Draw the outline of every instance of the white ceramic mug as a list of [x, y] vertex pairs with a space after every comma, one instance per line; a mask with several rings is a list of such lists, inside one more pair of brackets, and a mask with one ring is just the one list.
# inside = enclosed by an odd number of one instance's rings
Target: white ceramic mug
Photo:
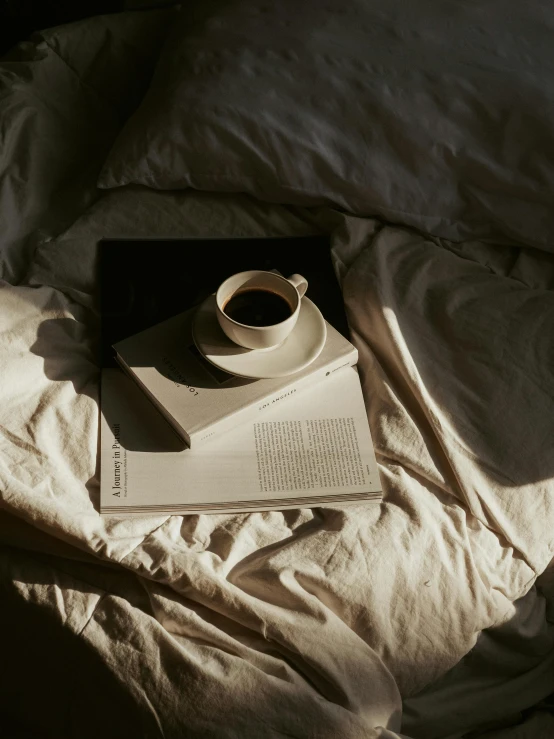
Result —
[[[274, 347], [283, 342], [292, 331], [297, 321], [301, 305], [301, 300], [307, 289], [308, 283], [301, 275], [293, 274], [288, 279], [274, 272], [255, 270], [235, 274], [223, 282], [218, 289], [216, 295], [216, 311], [218, 321], [222, 329], [229, 339], [240, 346], [250, 349], [266, 349]], [[255, 326], [237, 322], [228, 316], [225, 312], [225, 308], [231, 299], [239, 293], [257, 289], [268, 291], [277, 294], [287, 302], [291, 312], [290, 316], [281, 322], [266, 326]]]

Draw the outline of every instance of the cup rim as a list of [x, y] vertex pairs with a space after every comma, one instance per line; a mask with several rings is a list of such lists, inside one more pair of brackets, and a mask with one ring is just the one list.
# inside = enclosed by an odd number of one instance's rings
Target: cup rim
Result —
[[[285, 324], [293, 318], [300, 309], [301, 303], [301, 298], [296, 288], [284, 276], [268, 270], [246, 270], [241, 272], [232, 274], [222, 282], [218, 288], [215, 295], [216, 299], [216, 308], [225, 319], [231, 323], [242, 328], [246, 328], [256, 331], [261, 331]], [[224, 309], [220, 307], [220, 302], [219, 295], [220, 291], [227, 282], [232, 279], [246, 274], [267, 274], [284, 282], [295, 291], [297, 298], [297, 304], [291, 315], [282, 321], [264, 326], [256, 326], [239, 322], [233, 319], [225, 313]]]

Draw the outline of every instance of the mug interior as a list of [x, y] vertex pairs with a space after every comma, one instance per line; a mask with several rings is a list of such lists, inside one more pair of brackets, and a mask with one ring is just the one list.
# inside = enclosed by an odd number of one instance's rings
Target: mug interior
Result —
[[224, 310], [230, 299], [238, 292], [248, 289], [264, 289], [276, 293], [287, 301], [291, 310], [291, 316], [280, 323], [285, 323], [295, 316], [300, 304], [300, 297], [295, 287], [283, 277], [274, 273], [254, 270], [236, 274], [224, 281], [219, 288], [216, 294], [216, 300], [217, 306], [226, 319], [240, 326], [247, 326], [236, 321], [226, 314]]

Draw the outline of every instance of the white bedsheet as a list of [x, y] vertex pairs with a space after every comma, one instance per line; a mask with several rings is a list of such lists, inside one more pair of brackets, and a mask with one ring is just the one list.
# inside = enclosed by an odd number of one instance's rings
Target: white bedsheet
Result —
[[[94, 588], [82, 589], [80, 563], [64, 561], [64, 574], [25, 554], [6, 561], [20, 598], [38, 602], [94, 649], [127, 687], [138, 712], [157, 720], [167, 736], [177, 735], [185, 716], [192, 732], [206, 726], [218, 736], [310, 736], [368, 737], [377, 725], [400, 729], [401, 702], [442, 677], [471, 650], [482, 630], [518, 619], [517, 600], [524, 597], [536, 620], [529, 637], [539, 644], [530, 665], [542, 671], [524, 693], [522, 709], [554, 691], [551, 666], [554, 634], [544, 619], [544, 600], [532, 586], [553, 555], [552, 481], [547, 452], [549, 415], [543, 413], [550, 368], [543, 356], [551, 350], [547, 321], [554, 318], [547, 271], [538, 268], [529, 289], [516, 269], [520, 258], [530, 272], [528, 252], [523, 252], [511, 271], [491, 267], [492, 247], [474, 248], [472, 260], [409, 232], [330, 212], [290, 211], [258, 204], [248, 198], [186, 193], [171, 195], [131, 189], [108, 194], [61, 236], [40, 244], [22, 286], [2, 285], [2, 387], [0, 471], [3, 510], [105, 562], [121, 564], [128, 577], [110, 569], [94, 575]], [[97, 371], [92, 354], [97, 318], [90, 307], [96, 238], [102, 235], [245, 235], [303, 233], [334, 224], [335, 253], [360, 362], [368, 411], [385, 490], [385, 502], [333, 510], [248, 515], [125, 519], [103, 518], [97, 513]], [[24, 533], [8, 542], [23, 548], [45, 548]], [[513, 364], [504, 358], [519, 357], [517, 392], [511, 392]], [[131, 581], [142, 597], [125, 597]]]
[[[7, 724], [66, 737], [118, 736], [141, 731], [144, 737], [395, 737], [454, 737], [533, 707], [554, 691], [552, 594], [534, 584], [554, 555], [553, 397], [554, 261], [548, 253], [476, 243], [448, 244], [403, 229], [326, 210], [295, 209], [261, 204], [246, 196], [151, 192], [140, 188], [126, 188], [82, 201], [82, 214], [60, 235], [34, 212], [18, 211], [19, 225], [3, 243], [5, 261], [0, 293], [0, 557], [5, 604], [0, 631], [5, 659], [2, 691]], [[93, 301], [96, 243], [99, 237], [303, 234], [332, 231], [333, 248], [360, 365], [367, 407], [385, 492], [383, 502], [336, 509], [194, 517], [104, 518], [97, 513], [98, 369], [93, 362], [98, 323]], [[547, 711], [527, 717], [530, 727], [549, 727]], [[40, 177], [33, 185], [36, 203], [48, 203]], [[107, 727], [106, 718], [115, 701], [121, 710]], [[31, 696], [36, 710], [30, 715], [23, 696]], [[63, 137], [42, 144], [63, 146]]]

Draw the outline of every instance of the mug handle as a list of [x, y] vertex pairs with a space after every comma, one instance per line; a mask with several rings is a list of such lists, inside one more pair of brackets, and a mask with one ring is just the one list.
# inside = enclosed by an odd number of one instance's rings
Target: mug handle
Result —
[[301, 299], [306, 292], [308, 287], [308, 283], [305, 278], [298, 274], [294, 274], [287, 278], [287, 281], [291, 283], [297, 290]]

